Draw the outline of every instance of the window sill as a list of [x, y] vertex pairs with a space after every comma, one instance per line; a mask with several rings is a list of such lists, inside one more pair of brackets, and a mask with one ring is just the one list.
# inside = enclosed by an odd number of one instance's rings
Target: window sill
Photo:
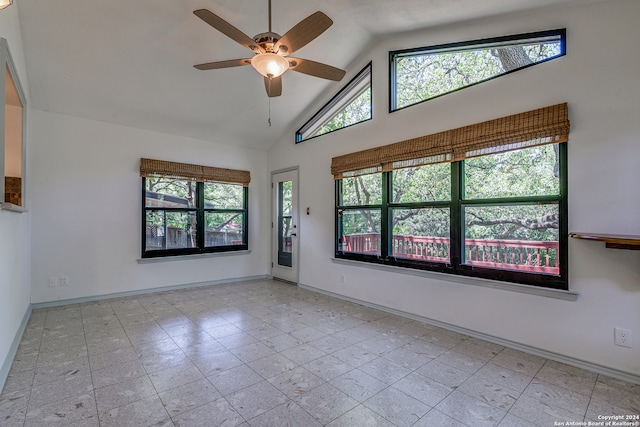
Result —
[[158, 263], [162, 262], [183, 261], [198, 259], [203, 258], [221, 257], [226, 256], [243, 255], [250, 254], [252, 250], [243, 250], [239, 251], [234, 251], [218, 252], [202, 254], [184, 255], [170, 256], [162, 257], [142, 258], [136, 260], [138, 264]]
[[9, 203], [1, 203], [0, 206], [1, 209], [19, 213], [27, 213], [28, 209], [24, 208], [24, 207]]
[[332, 263], [360, 267], [420, 277], [425, 277], [463, 284], [510, 291], [570, 301], [576, 301], [579, 295], [577, 292], [560, 290], [498, 281], [473, 277], [459, 276], [450, 274], [399, 267], [387, 265], [370, 263], [346, 259], [336, 258], [331, 258]]

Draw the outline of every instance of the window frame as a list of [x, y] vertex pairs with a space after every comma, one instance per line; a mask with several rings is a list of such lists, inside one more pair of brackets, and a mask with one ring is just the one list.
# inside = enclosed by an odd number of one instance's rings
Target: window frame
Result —
[[[317, 112], [296, 131], [295, 136], [295, 142], [296, 144], [326, 135], [345, 128], [369, 121], [373, 119], [373, 101], [372, 78], [372, 62], [369, 62], [334, 96]], [[322, 134], [310, 136], [305, 138], [303, 134], [310, 131], [308, 129], [319, 129], [330, 121], [352, 102], [365, 92], [367, 89], [371, 91], [370, 110], [370, 117], [337, 129], [332, 130]], [[369, 85], [364, 84], [364, 89], [352, 94], [368, 77]]]
[[[464, 199], [464, 160], [451, 162], [451, 201], [407, 203], [390, 203], [392, 187], [393, 171], [380, 172], [382, 181], [382, 204], [373, 206], [349, 206], [341, 205], [342, 179], [335, 180], [335, 258], [345, 259], [449, 274], [487, 279], [562, 290], [568, 290], [568, 192], [567, 143], [562, 142], [558, 144], [559, 182], [559, 194], [550, 196], [506, 197], [487, 199]], [[559, 275], [491, 268], [483, 266], [475, 266], [463, 263], [463, 255], [465, 238], [463, 211], [466, 206], [510, 205], [521, 204], [536, 204], [545, 202], [558, 203], [559, 220], [558, 239]], [[391, 213], [394, 208], [413, 208], [450, 207], [450, 262], [442, 262], [415, 260], [391, 256], [392, 229], [391, 224]], [[380, 233], [381, 237], [381, 256], [356, 253], [345, 253], [340, 249], [341, 239], [340, 218], [341, 212], [372, 207], [381, 209]]]
[[[21, 174], [20, 178], [21, 190], [21, 205], [5, 202], [4, 195], [0, 205], [1, 209], [22, 213], [27, 212], [27, 196], [26, 192], [27, 168], [27, 102], [6, 38], [0, 38], [0, 65], [2, 69], [8, 71], [15, 87], [19, 100], [22, 105], [21, 124]], [[0, 178], [3, 190], [5, 187], [6, 170], [5, 166], [6, 146], [6, 90], [6, 79], [3, 78], [0, 84], [0, 98], [2, 101], [0, 108]]]
[[[405, 109], [476, 85], [488, 81], [559, 58], [566, 55], [566, 28], [518, 34], [444, 44], [389, 51], [389, 113]], [[495, 45], [508, 42], [538, 38], [550, 37], [552, 36], [560, 36], [561, 50], [559, 55], [536, 62], [508, 71], [493, 76], [426, 99], [407, 105], [401, 107], [397, 107], [397, 95], [396, 72], [395, 62], [398, 57], [413, 55], [420, 53], [428, 54], [430, 52], [437, 52], [446, 53], [458, 50], [465, 50], [461, 48], [472, 48], [484, 45]]]
[[[248, 251], [248, 187], [243, 185], [243, 207], [238, 209], [207, 208], [205, 205], [204, 186], [207, 182], [196, 181], [196, 203], [195, 207], [176, 208], [164, 207], [162, 208], [146, 206], [146, 177], [141, 177], [142, 187], [142, 196], [141, 257], [143, 258], [153, 258], [214, 253], [240, 251]], [[147, 222], [146, 220], [148, 211], [183, 212], [195, 212], [196, 218], [196, 235], [197, 247], [193, 248], [178, 248], [154, 250], [146, 250], [146, 228]], [[236, 245], [212, 246], [206, 246], [205, 237], [205, 230], [206, 226], [205, 215], [208, 212], [222, 213], [226, 212], [233, 213], [240, 212], [243, 216], [243, 229], [242, 244]], [[222, 185], [242, 185], [237, 183], [223, 182]], [[183, 177], [178, 180], [188, 180]]]

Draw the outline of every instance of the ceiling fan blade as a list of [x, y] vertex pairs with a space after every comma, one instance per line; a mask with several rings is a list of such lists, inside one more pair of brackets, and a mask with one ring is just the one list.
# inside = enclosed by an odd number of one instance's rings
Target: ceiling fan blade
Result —
[[202, 70], [208, 70], [233, 67], [239, 66], [250, 65], [252, 60], [249, 58], [245, 58], [243, 59], [238, 59], [221, 61], [199, 64], [193, 66], [197, 69]]
[[206, 9], [199, 9], [192, 12], [197, 16], [210, 25], [219, 31], [255, 53], [259, 52], [264, 54], [264, 50], [251, 38], [223, 19]]
[[289, 69], [312, 76], [330, 80], [339, 81], [343, 78], [346, 72], [338, 68], [325, 64], [306, 59], [294, 58], [289, 58], [290, 67]]
[[333, 22], [329, 17], [322, 12], [318, 11], [303, 20], [297, 24], [286, 33], [277, 42], [274, 46], [274, 51], [279, 53], [288, 55], [303, 47], [321, 34], [331, 26]]
[[269, 97], [276, 97], [281, 95], [282, 91], [282, 80], [281, 76], [272, 78], [264, 77], [264, 82], [266, 91]]

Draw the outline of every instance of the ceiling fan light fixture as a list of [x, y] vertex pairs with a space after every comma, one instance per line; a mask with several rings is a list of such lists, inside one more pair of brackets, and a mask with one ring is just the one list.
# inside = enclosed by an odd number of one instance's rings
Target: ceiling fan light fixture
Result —
[[0, 10], [5, 8], [9, 6], [13, 3], [13, 0], [0, 0]]
[[251, 64], [262, 76], [273, 78], [280, 76], [289, 69], [289, 61], [285, 58], [279, 55], [272, 53], [262, 53], [254, 56], [251, 60]]

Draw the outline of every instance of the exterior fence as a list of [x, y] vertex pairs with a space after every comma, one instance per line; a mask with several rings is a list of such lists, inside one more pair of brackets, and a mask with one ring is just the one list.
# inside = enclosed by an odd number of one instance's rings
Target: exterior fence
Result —
[[[166, 234], [162, 227], [157, 227], [149, 224], [146, 228], [146, 250], [154, 250], [178, 248], [186, 248], [197, 247], [191, 242], [195, 242], [196, 236], [195, 230], [189, 232], [183, 228], [173, 227], [166, 227]], [[216, 246], [238, 245], [242, 243], [242, 233], [237, 231], [225, 232], [227, 231], [220, 231], [206, 230], [205, 235], [205, 246], [209, 247]]]
[[[466, 264], [493, 268], [553, 274], [559, 274], [558, 260], [559, 252], [559, 242], [555, 241], [499, 240], [481, 239], [465, 239], [464, 255]], [[415, 236], [392, 235], [391, 253], [394, 257], [401, 258], [442, 262], [448, 262], [450, 258], [450, 238]], [[342, 240], [345, 252], [381, 255], [381, 243], [380, 234], [372, 233], [344, 235]]]

